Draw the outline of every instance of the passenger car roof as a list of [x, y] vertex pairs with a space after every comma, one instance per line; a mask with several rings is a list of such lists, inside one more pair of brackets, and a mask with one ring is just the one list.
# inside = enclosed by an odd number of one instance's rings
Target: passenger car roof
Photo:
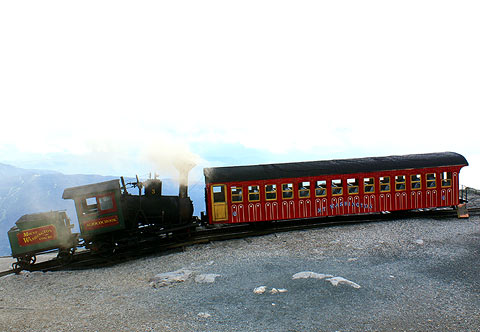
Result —
[[79, 196], [85, 196], [91, 194], [99, 193], [107, 191], [115, 190], [116, 189], [120, 190], [119, 179], [113, 180], [92, 184], [74, 187], [68, 188], [65, 189], [62, 196], [63, 199], [72, 199]]
[[217, 183], [238, 181], [265, 180], [281, 178], [288, 178], [343, 174], [348, 174], [409, 169], [417, 169], [446, 166], [467, 166], [468, 162], [462, 155], [452, 152], [443, 152], [439, 153], [415, 154], [396, 156], [374, 157], [347, 159], [298, 162], [242, 166], [220, 167], [204, 168], [205, 183]]

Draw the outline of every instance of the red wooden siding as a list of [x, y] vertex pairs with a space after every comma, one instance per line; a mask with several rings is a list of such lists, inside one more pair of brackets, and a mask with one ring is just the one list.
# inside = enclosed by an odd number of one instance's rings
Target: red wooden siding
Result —
[[[417, 209], [457, 205], [459, 194], [459, 173], [462, 166], [450, 166], [431, 168], [388, 171], [381, 171], [370, 173], [345, 174], [298, 178], [289, 178], [222, 183], [226, 185], [226, 200], [228, 219], [216, 222], [212, 217], [212, 187], [215, 183], [207, 183], [207, 206], [210, 223], [238, 223], [298, 219], [354, 214], [373, 213], [384, 211], [391, 211]], [[326, 196], [316, 196], [316, 189], [317, 181], [325, 181], [326, 187]], [[282, 185], [293, 184], [293, 198], [283, 198]], [[332, 185], [332, 180], [341, 180], [342, 186], [342, 195], [335, 195]], [[389, 191], [381, 192], [380, 177], [390, 177]], [[239, 202], [238, 191], [236, 201], [232, 201], [232, 187], [242, 188], [242, 198]], [[369, 185], [370, 192], [365, 192], [364, 179], [374, 178], [373, 186]], [[249, 187], [254, 188], [258, 185], [259, 193], [252, 193], [253, 202], [249, 200]], [[442, 186], [442, 174], [448, 174], [450, 186]], [[276, 188], [276, 197], [272, 190], [273, 184]], [[337, 193], [340, 188], [334, 188]], [[348, 187], [349, 182], [352, 186]]]

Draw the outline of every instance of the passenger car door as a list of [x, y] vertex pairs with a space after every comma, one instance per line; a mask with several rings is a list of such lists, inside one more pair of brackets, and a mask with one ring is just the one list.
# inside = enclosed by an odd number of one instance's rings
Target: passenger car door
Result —
[[223, 221], [228, 219], [228, 213], [226, 189], [226, 185], [212, 185], [212, 201], [213, 209], [212, 207], [213, 215], [213, 221]]

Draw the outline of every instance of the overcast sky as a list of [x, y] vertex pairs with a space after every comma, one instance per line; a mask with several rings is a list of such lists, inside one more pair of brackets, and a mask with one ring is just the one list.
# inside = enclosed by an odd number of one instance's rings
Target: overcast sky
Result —
[[480, 188], [479, 121], [473, 118], [480, 111], [480, 1], [222, 1], [4, 1], [0, 3], [0, 107], [2, 118], [0, 136], [0, 162], [23, 166], [46, 167], [68, 173], [91, 173], [127, 175], [154, 169], [153, 162], [167, 163], [178, 154], [189, 155], [201, 166], [342, 158], [447, 151], [461, 152], [471, 164], [464, 172], [462, 183]]

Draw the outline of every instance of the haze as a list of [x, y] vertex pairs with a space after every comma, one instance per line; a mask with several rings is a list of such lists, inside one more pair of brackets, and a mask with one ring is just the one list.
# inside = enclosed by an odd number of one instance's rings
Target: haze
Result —
[[471, 164], [462, 171], [462, 184], [480, 188], [477, 114], [480, 109], [480, 47], [478, 41], [480, 6], [477, 1], [176, 1], [81, 1], [15, 1], [0, 3], [0, 107], [3, 125], [0, 134], [0, 161], [17, 166], [51, 169], [68, 173], [91, 173], [123, 175], [145, 174], [158, 169], [158, 160], [168, 160], [179, 155], [192, 157], [198, 165], [193, 177], [201, 178], [201, 167], [448, 151], [460, 152]]

